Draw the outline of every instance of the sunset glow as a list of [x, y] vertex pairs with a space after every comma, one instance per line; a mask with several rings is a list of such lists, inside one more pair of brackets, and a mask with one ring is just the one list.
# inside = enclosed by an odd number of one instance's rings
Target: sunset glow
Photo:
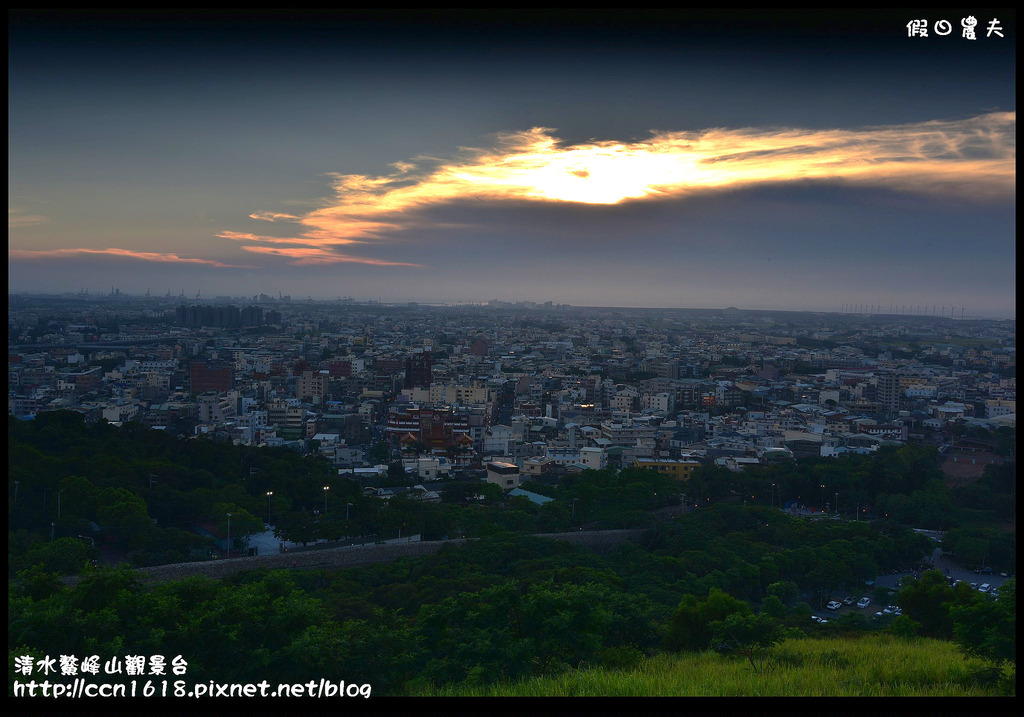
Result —
[[17, 259], [46, 259], [87, 255], [104, 255], [132, 259], [149, 262], [207, 265], [222, 268], [255, 268], [251, 266], [231, 264], [209, 259], [182, 257], [172, 253], [142, 252], [116, 248], [98, 249], [76, 248], [63, 248], [48, 250], [33, 250], [9, 249], [9, 257]]
[[278, 256], [289, 259], [291, 264], [300, 265], [346, 263], [364, 264], [378, 266], [418, 266], [417, 264], [402, 262], [393, 262], [370, 258], [342, 255], [314, 248], [280, 248], [260, 246], [244, 246], [243, 249], [251, 252]]
[[[76, 12], [12, 10], [9, 20], [9, 276], [12, 292], [102, 289], [193, 296], [283, 295], [443, 303], [536, 300], [584, 306], [761, 307], [810, 311], [852, 303], [960, 304], [1005, 317], [1015, 313], [1015, 20], [978, 12], [977, 38], [964, 38], [953, 15], [950, 36], [911, 36], [902, 10], [795, 11], [791, 10], [551, 11], [445, 11], [432, 18], [376, 11]], [[988, 32], [999, 19], [1003, 35]]]
[[[279, 238], [224, 231], [219, 236], [240, 241], [304, 244], [321, 248], [301, 261], [331, 261], [326, 247], [364, 241], [387, 241], [388, 233], [418, 227], [415, 210], [462, 200], [560, 202], [584, 205], [613, 205], [629, 201], [694, 197], [708, 192], [795, 181], [847, 182], [886, 187], [912, 193], [950, 194], [978, 198], [1012, 195], [1015, 175], [1015, 113], [995, 113], [966, 120], [847, 130], [712, 129], [701, 132], [659, 132], [643, 143], [599, 142], [563, 147], [551, 130], [541, 128], [499, 137], [493, 149], [465, 149], [451, 159], [401, 163], [394, 174], [380, 176], [336, 175], [332, 200], [303, 216], [262, 212], [252, 215], [266, 221], [296, 223], [303, 228], [299, 237]], [[282, 256], [300, 256], [283, 251], [264, 251]]]

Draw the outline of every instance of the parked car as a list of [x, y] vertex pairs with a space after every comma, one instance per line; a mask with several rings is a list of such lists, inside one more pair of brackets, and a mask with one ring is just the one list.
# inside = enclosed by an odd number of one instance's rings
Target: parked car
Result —
[[827, 604], [827, 608], [831, 610], [838, 610], [843, 604], [838, 601], [833, 600]]
[[870, 598], [866, 597], [862, 597], [856, 604], [858, 608], [865, 608], [871, 603]]
[[848, 596], [843, 599], [843, 604], [848, 606], [854, 604], [854, 599], [852, 596]]
[[980, 569], [980, 574], [986, 575], [990, 575], [993, 574], [993, 569], [990, 567], [984, 567]]
[[989, 591], [991, 587], [992, 586], [988, 583], [983, 583], [982, 585], [978, 587], [979, 591], [984, 593]]

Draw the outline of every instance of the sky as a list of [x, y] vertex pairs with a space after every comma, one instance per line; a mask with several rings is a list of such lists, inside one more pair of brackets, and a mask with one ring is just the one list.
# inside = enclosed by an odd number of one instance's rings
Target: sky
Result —
[[[1015, 17], [1012, 10], [969, 9], [902, 11], [278, 11], [12, 11], [9, 15], [9, 283], [11, 292], [111, 292], [209, 298], [260, 294], [441, 303], [548, 301], [570, 305], [840, 311], [859, 306], [956, 309], [957, 316], [1015, 317]], [[923, 20], [928, 36], [910, 36], [913, 20]]]

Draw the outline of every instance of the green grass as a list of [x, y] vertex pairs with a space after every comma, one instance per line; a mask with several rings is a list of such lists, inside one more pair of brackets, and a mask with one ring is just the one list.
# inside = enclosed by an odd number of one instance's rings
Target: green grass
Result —
[[634, 668], [619, 670], [596, 668], [573, 669], [559, 675], [483, 687], [445, 686], [425, 691], [421, 695], [454, 696], [681, 696], [688, 697], [737, 696], [977, 696], [996, 695], [995, 686], [978, 684], [977, 676], [987, 664], [984, 660], [962, 655], [952, 643], [927, 639], [904, 640], [887, 634], [859, 639], [791, 639], [773, 649], [768, 669], [758, 674], [745, 659], [720, 655], [712, 652], [676, 655], [662, 654], [644, 659]]

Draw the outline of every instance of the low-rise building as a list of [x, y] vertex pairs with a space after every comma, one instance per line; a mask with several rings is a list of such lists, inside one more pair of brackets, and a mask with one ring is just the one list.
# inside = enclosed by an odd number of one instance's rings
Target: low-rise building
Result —
[[515, 464], [500, 462], [488, 462], [486, 465], [486, 481], [499, 486], [504, 490], [510, 490], [518, 487], [521, 481], [521, 476], [519, 467]]
[[689, 479], [693, 471], [700, 467], [700, 462], [692, 459], [672, 459], [650, 458], [645, 459], [637, 458], [634, 462], [634, 467], [654, 470], [666, 474], [671, 475], [676, 478], [683, 480]]

